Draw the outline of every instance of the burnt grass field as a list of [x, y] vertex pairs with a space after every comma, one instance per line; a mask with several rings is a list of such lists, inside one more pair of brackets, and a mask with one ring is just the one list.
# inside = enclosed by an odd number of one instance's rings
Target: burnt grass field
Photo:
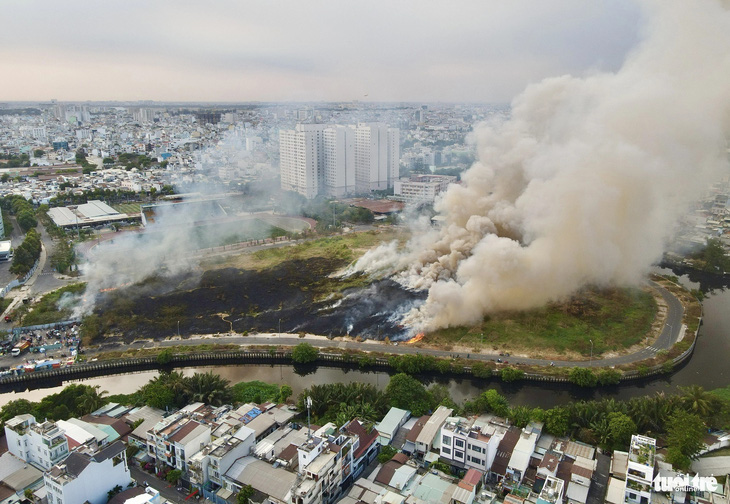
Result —
[[306, 332], [331, 336], [347, 335], [381, 339], [388, 337], [395, 340], [406, 338], [405, 330], [397, 324], [398, 317], [426, 295], [407, 291], [391, 280], [380, 280], [373, 283], [362, 277], [334, 278], [332, 274], [347, 265], [347, 261], [335, 258], [312, 257], [305, 259], [293, 259], [260, 271], [232, 268], [213, 269], [169, 278], [152, 278], [141, 284], [102, 294], [92, 316], [85, 321], [89, 336], [119, 337], [126, 342], [139, 338], [164, 338], [177, 334], [178, 320], [181, 336], [216, 333], [277, 332], [281, 321], [281, 331], [287, 333]]

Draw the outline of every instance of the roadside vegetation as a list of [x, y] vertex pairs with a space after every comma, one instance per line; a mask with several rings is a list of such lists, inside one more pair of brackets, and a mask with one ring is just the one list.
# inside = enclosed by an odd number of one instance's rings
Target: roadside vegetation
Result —
[[15, 274], [19, 277], [22, 277], [28, 273], [40, 257], [42, 249], [41, 238], [35, 229], [29, 229], [26, 234], [24, 239], [20, 246], [15, 249], [12, 263], [9, 270], [10, 272]]

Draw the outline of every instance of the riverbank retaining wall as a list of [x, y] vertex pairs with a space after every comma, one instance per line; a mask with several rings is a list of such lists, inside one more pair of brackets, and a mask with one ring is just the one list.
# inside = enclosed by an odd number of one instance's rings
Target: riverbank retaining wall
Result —
[[[169, 362], [161, 364], [156, 357], [146, 357], [86, 362], [60, 368], [0, 377], [0, 389], [17, 390], [49, 383], [59, 384], [65, 381], [153, 370], [215, 365], [257, 364], [264, 365], [298, 365], [292, 361], [292, 350], [242, 350], [238, 351], [181, 354], [172, 356]], [[357, 354], [319, 352], [316, 362], [303, 365], [373, 369], [384, 371], [394, 371], [388, 359], [383, 357], [374, 358], [364, 365], [359, 363]], [[629, 381], [646, 378], [667, 373], [667, 363], [640, 370], [633, 370], [622, 373], [621, 381]], [[526, 372], [522, 380], [541, 382], [570, 383], [568, 377], [530, 372]], [[694, 350], [697, 336], [687, 350], [670, 361], [672, 369], [676, 369], [690, 358]], [[446, 374], [459, 375], [473, 375], [470, 366], [464, 366], [460, 373], [454, 370]]]

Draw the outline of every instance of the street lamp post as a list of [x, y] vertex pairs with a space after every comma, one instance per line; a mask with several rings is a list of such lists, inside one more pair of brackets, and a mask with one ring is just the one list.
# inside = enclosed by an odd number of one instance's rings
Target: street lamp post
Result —
[[593, 347], [593, 342], [591, 338], [590, 341], [589, 339], [591, 346], [590, 357], [590, 367], [592, 367], [592, 363]]
[[278, 335], [280, 339], [281, 333], [281, 318], [279, 318]]
[[178, 319], [177, 324], [177, 334], [179, 338], [180, 336], [180, 322]]

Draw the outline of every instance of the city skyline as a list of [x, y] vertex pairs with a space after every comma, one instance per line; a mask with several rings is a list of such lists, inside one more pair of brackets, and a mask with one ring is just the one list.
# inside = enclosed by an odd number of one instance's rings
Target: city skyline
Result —
[[4, 83], [3, 101], [51, 100], [131, 100], [237, 102], [258, 101], [385, 101], [508, 102], [528, 84], [549, 76], [565, 74], [582, 75], [616, 69], [637, 41], [644, 21], [638, 3], [629, 0], [603, 5], [584, 4], [573, 0], [563, 0], [546, 6], [527, 2], [460, 2], [447, 10], [437, 4], [372, 2], [365, 4], [338, 4], [323, 2], [265, 4], [219, 2], [213, 8], [187, 3], [155, 2], [152, 6], [138, 2], [93, 4], [74, 0], [60, 6], [48, 1], [12, 2], [5, 10], [14, 21], [0, 35], [0, 56], [13, 71]]

